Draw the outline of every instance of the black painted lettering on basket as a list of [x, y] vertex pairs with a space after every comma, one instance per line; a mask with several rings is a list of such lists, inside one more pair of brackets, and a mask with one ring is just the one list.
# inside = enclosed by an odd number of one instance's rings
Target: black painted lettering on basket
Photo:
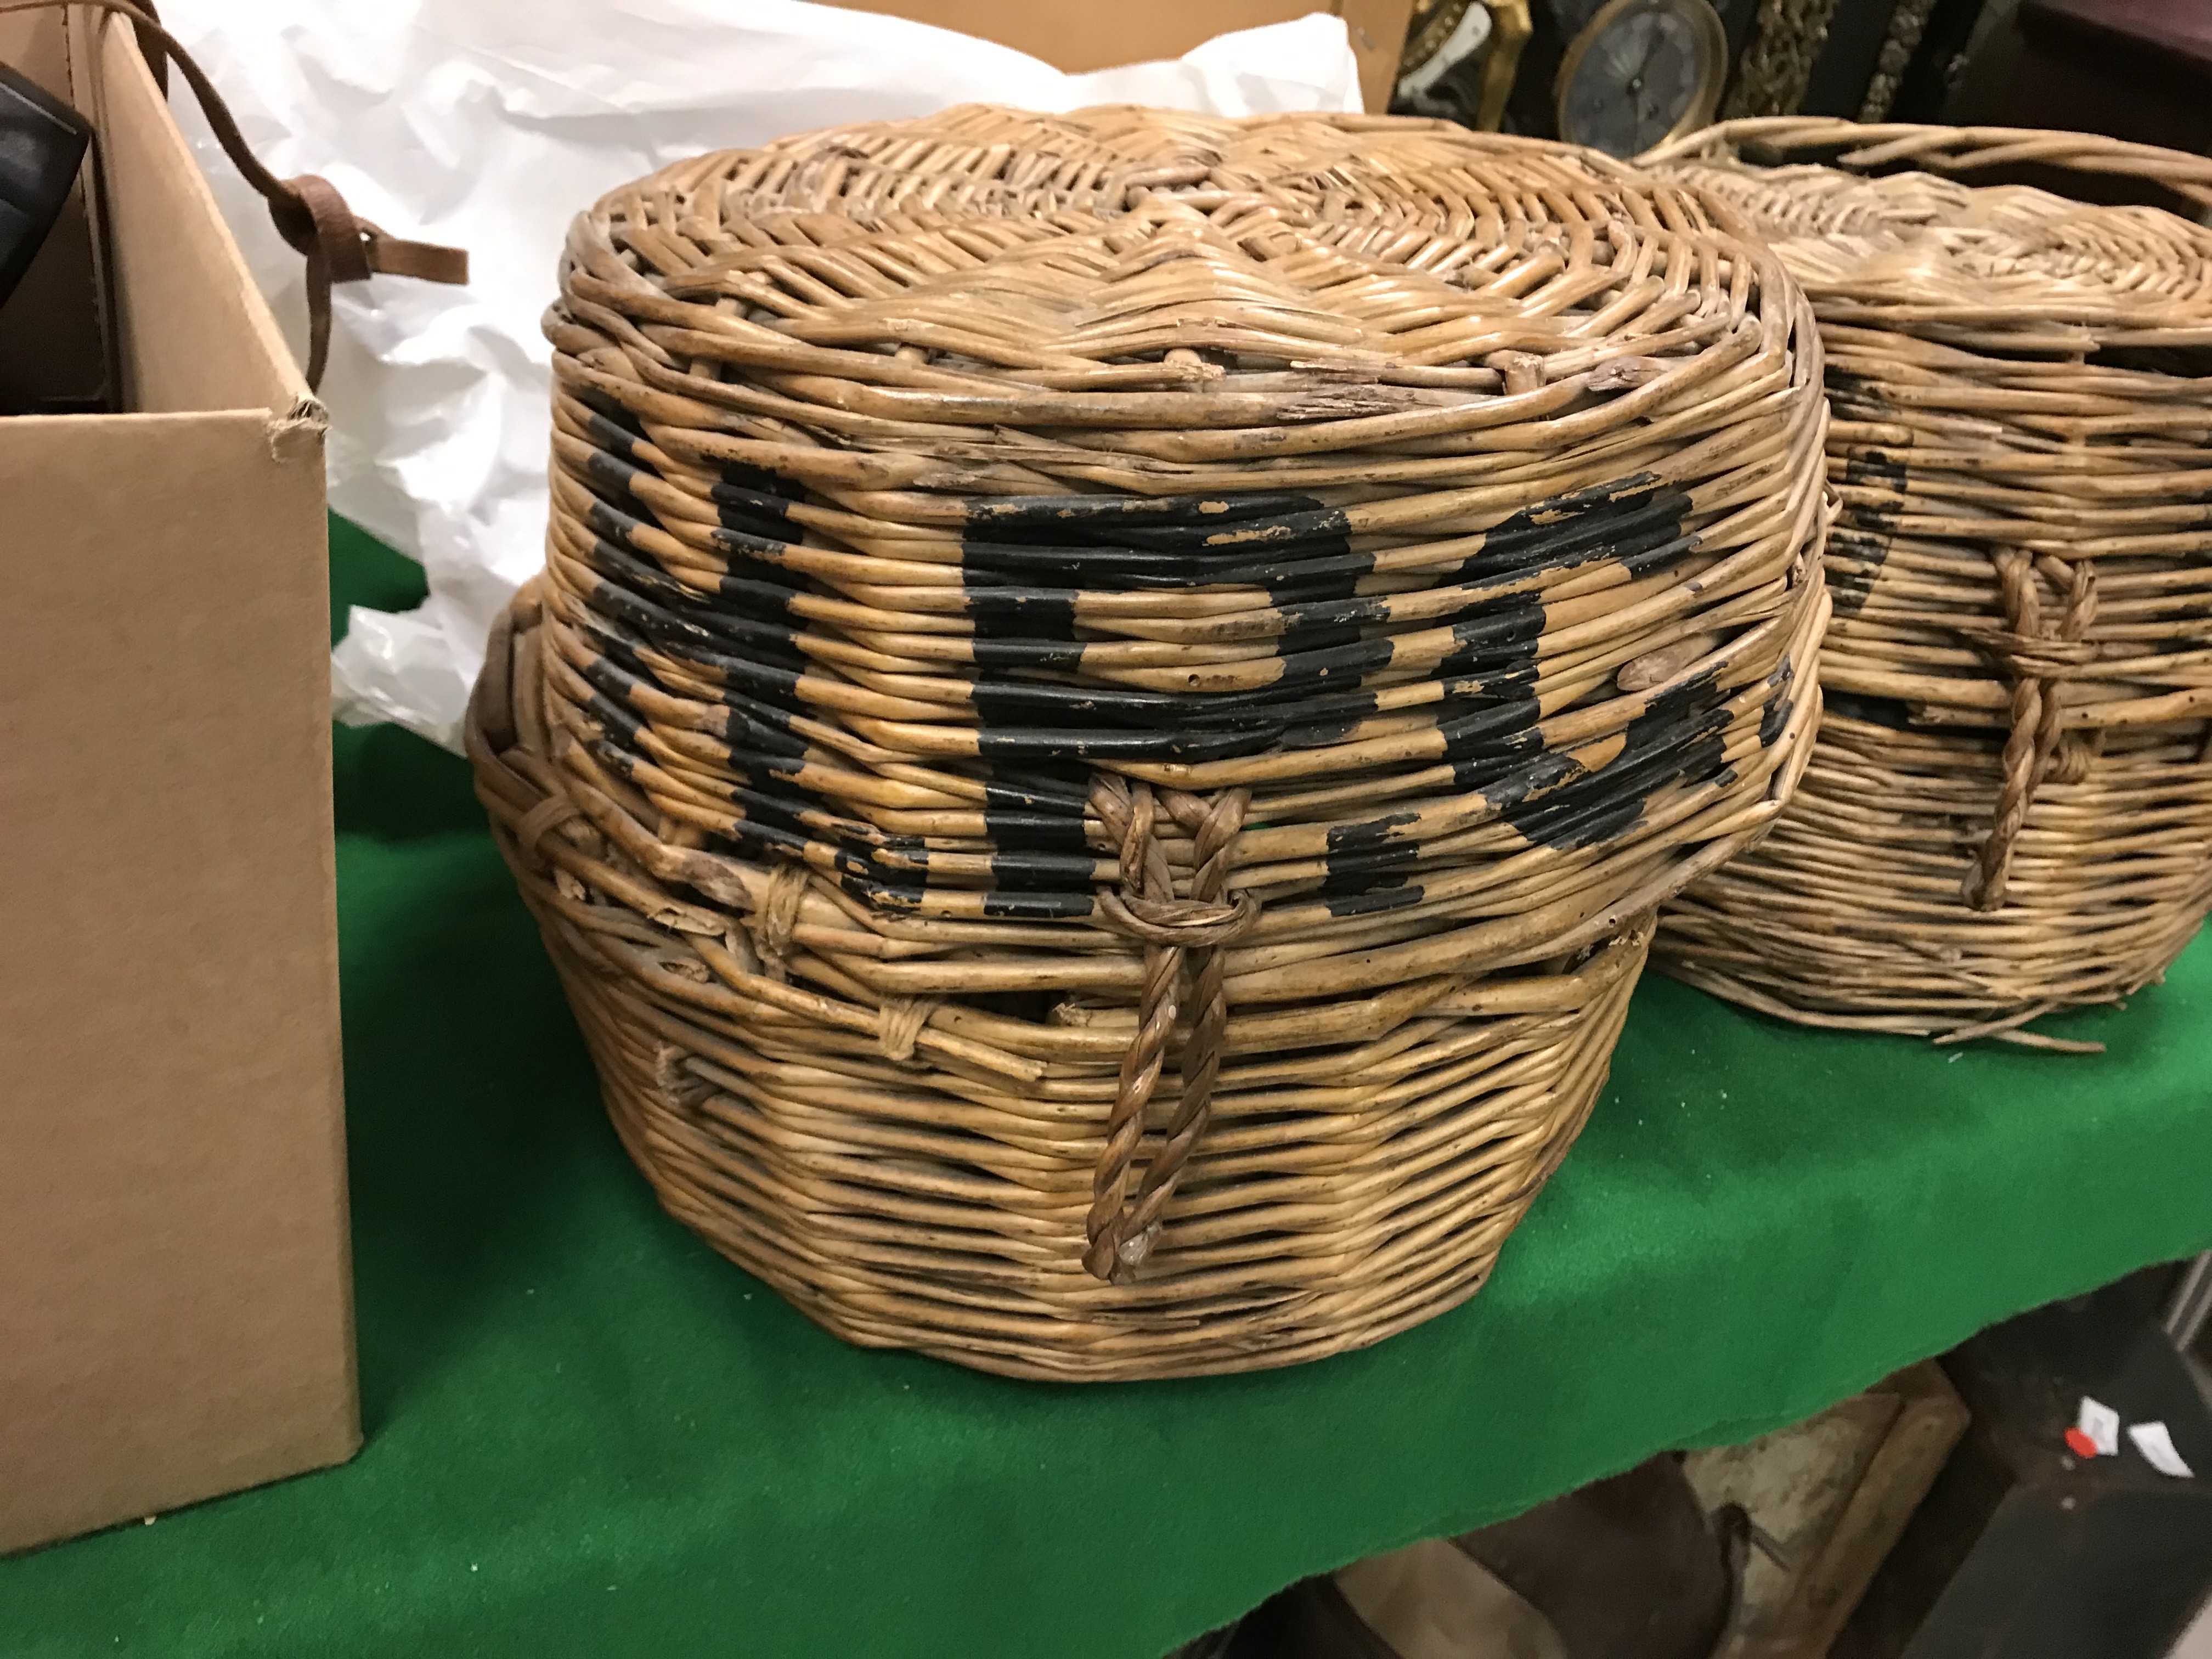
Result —
[[653, 672], [645, 657], [654, 649], [613, 619], [594, 614], [589, 617], [589, 641], [604, 657], [638, 678], [651, 678]]
[[1844, 459], [1844, 483], [1854, 485], [1874, 485], [1887, 492], [1903, 495], [1907, 490], [1910, 473], [1906, 462], [1879, 448], [1852, 449]]
[[1286, 726], [1277, 741], [1285, 749], [1322, 747], [1341, 740], [1363, 720], [1377, 714], [1377, 697], [1370, 691], [1352, 691], [1306, 699], [1283, 714], [1303, 723]]
[[1079, 857], [1028, 848], [1000, 846], [990, 854], [990, 866], [995, 887], [1000, 891], [1064, 891], [1089, 885], [1097, 877], [1097, 860], [1085, 853]]
[[[708, 710], [704, 721], [706, 734], [722, 738], [732, 763], [741, 757], [771, 767], [778, 763], [773, 757], [781, 750], [784, 764], [804, 757], [804, 747], [782, 731], [731, 706], [736, 695], [724, 691], [720, 704]], [[585, 678], [600, 692], [642, 714], [654, 690], [649, 674], [631, 672], [604, 654], [586, 663], [581, 672]], [[739, 750], [729, 740], [740, 735], [760, 745], [758, 750]], [[629, 741], [637, 741], [635, 726], [626, 728]], [[761, 710], [764, 713], [788, 721], [779, 711]], [[750, 708], [760, 709], [762, 706], [744, 699]]]
[[1024, 728], [995, 731], [979, 725], [976, 751], [986, 759], [996, 761], [1173, 760], [1194, 763], [1231, 758], [1264, 751], [1279, 737], [1285, 725], [1279, 720], [1247, 729], [1212, 732]]
[[848, 896], [868, 906], [881, 910], [914, 912], [922, 908], [926, 890], [918, 884], [892, 883], [850, 871], [838, 872], [838, 884]]
[[1462, 575], [1539, 572], [1663, 547], [1682, 536], [1681, 520], [1692, 503], [1683, 491], [1657, 487], [1650, 474], [1636, 474], [1603, 484], [1552, 497], [1512, 514], [1483, 533], [1482, 546], [1461, 566]]
[[1864, 606], [1876, 585], [1892, 545], [1888, 536], [1869, 532], [1840, 522], [1831, 527], [1824, 555], [1824, 568], [1835, 615], [1846, 617], [1856, 615]]
[[1182, 699], [1170, 693], [1133, 690], [1095, 685], [1074, 686], [1027, 680], [977, 677], [969, 682], [969, 704], [985, 731], [1012, 729], [1026, 719], [1042, 718], [1061, 726], [1121, 724], [1152, 728], [1176, 724]]
[[646, 764], [639, 757], [605, 735], [586, 737], [584, 745], [595, 758], [624, 780], [634, 782], [637, 781], [641, 767]]
[[979, 637], [969, 641], [969, 659], [979, 668], [1002, 668], [1018, 670], [1048, 669], [1071, 672], [1080, 672], [1083, 661], [1083, 646], [1075, 641], [992, 640]]
[[[783, 699], [783, 706], [795, 711], [805, 707], [796, 690], [805, 661], [794, 650], [791, 629], [748, 623], [724, 613], [665, 609], [603, 578], [593, 587], [593, 602], [653, 640], [713, 664], [726, 684], [744, 686], [762, 695]], [[733, 643], [745, 648], [749, 655], [732, 655], [724, 647]]]
[[635, 424], [635, 418], [617, 403], [598, 392], [586, 392], [578, 398], [584, 410], [580, 420], [592, 445], [633, 464], [638, 463], [635, 445], [642, 437], [642, 428]]
[[994, 578], [1074, 572], [1087, 590], [1123, 592], [1208, 585], [1250, 585], [1279, 599], [1292, 592], [1301, 598], [1346, 597], [1372, 566], [1372, 556], [1352, 553], [1345, 514], [1306, 496], [1271, 492], [1243, 496], [1139, 499], [1072, 497], [1021, 498], [969, 503], [964, 527], [962, 568], [972, 596]]
[[1089, 854], [1084, 818], [1089, 792], [1088, 780], [1077, 771], [1060, 778], [1050, 777], [1041, 769], [1029, 766], [1014, 777], [983, 780], [985, 837], [994, 848], [1031, 849], [1071, 854]]
[[[723, 688], [721, 733], [732, 760], [757, 757], [759, 763], [803, 763], [807, 750], [804, 741], [792, 733], [790, 714]], [[747, 747], [738, 746], [741, 738]]]
[[1325, 894], [1355, 894], [1384, 884], [1403, 886], [1405, 872], [1419, 860], [1419, 842], [1393, 834], [1419, 821], [1417, 812], [1395, 812], [1371, 819], [1333, 826], [1327, 833], [1322, 891]]
[[717, 580], [717, 597], [745, 608], [738, 614], [744, 614], [748, 610], [755, 618], [772, 620], [795, 634], [798, 624], [790, 610], [791, 600], [801, 591], [795, 587], [768, 580], [725, 575]]
[[795, 832], [739, 815], [717, 833], [721, 839], [741, 847], [755, 848], [767, 852], [782, 852], [801, 858], [811, 838], [802, 832]]
[[1713, 671], [1709, 670], [1663, 690], [1626, 728], [1619, 752], [1594, 772], [1577, 767], [1551, 788], [1502, 807], [1501, 817], [1531, 842], [1565, 851], [1591, 845], [1624, 833], [1640, 820], [1650, 795], [1675, 779], [1698, 779], [1721, 771], [1729, 714], [1713, 698]]
[[1272, 689], [1282, 693], [1363, 683], [1367, 672], [1389, 667], [1394, 657], [1394, 644], [1388, 636], [1377, 636], [1320, 649], [1286, 653], [1279, 658], [1279, 672]]
[[693, 647], [688, 655], [673, 650], [665, 653], [667, 661], [679, 665], [714, 685], [720, 707], [719, 735], [743, 735], [775, 752], [785, 752], [784, 745], [794, 758], [804, 753], [804, 745], [791, 735], [796, 711], [751, 696], [732, 684], [721, 665], [736, 660], [724, 655]]
[[1341, 536], [1298, 545], [1310, 556], [1255, 558], [1244, 549], [1170, 550], [1136, 547], [1122, 542], [1073, 548], [1059, 544], [1018, 545], [969, 539], [963, 544], [962, 571], [1001, 580], [1075, 573], [1087, 589], [1108, 592], [1178, 590], [1198, 586], [1249, 585], [1278, 595], [1293, 592], [1303, 598], [1349, 593], [1354, 583], [1372, 568], [1372, 554], [1349, 552]]
[[1283, 638], [1301, 637], [1328, 630], [1355, 629], [1364, 625], [1388, 624], [1393, 613], [1389, 598], [1382, 596], [1346, 597], [1331, 599], [1304, 599], [1276, 606]]
[[1044, 850], [1062, 853], [1080, 853], [1087, 848], [1080, 816], [987, 810], [982, 815], [987, 838], [995, 848]]
[[872, 826], [841, 817], [823, 807], [817, 798], [805, 791], [787, 797], [739, 786], [726, 794], [745, 823], [791, 834], [801, 843], [818, 834], [833, 837], [837, 846], [859, 854], [895, 856], [902, 867], [927, 869], [929, 853], [916, 837], [884, 836]]
[[798, 590], [789, 585], [752, 577], [718, 576], [714, 598], [736, 602], [720, 605], [709, 603], [709, 596], [672, 576], [637, 544], [631, 532], [643, 526], [605, 503], [597, 501], [587, 517], [600, 535], [588, 558], [599, 573], [655, 599], [676, 615], [712, 633], [720, 633], [794, 665], [803, 660], [796, 647], [797, 626], [790, 612], [790, 601]]
[[1139, 497], [1109, 495], [996, 497], [970, 501], [966, 514], [968, 536], [981, 539], [1002, 534], [1024, 541], [1042, 541], [1056, 532], [1085, 537], [1112, 527], [1172, 527], [1212, 534], [1226, 525], [1252, 517], [1279, 517], [1319, 506], [1309, 496], [1290, 492], [1253, 492], [1231, 495]]
[[[586, 483], [597, 489], [609, 492], [635, 505], [636, 499], [632, 484], [644, 470], [617, 457], [618, 453], [594, 447], [586, 452], [583, 463]], [[629, 451], [620, 452], [625, 457]]]
[[1329, 891], [1324, 884], [1323, 902], [1331, 917], [1342, 918], [1383, 912], [1418, 905], [1425, 896], [1424, 888], [1397, 875], [1377, 879], [1373, 884], [1356, 891]]
[[1456, 645], [1438, 666], [1439, 674], [1456, 677], [1446, 706], [1450, 712], [1438, 722], [1443, 757], [1453, 763], [1455, 784], [1462, 790], [1483, 787], [1536, 744], [1538, 656], [1546, 610], [1535, 595], [1514, 594], [1484, 602], [1452, 628]]
[[1539, 711], [1532, 672], [1490, 704], [1438, 725], [1444, 758], [1452, 763], [1455, 786], [1463, 790], [1483, 789], [1486, 793], [1492, 781], [1510, 773], [1514, 766], [1540, 754], [1542, 740], [1536, 725]]
[[769, 565], [781, 565], [790, 544], [775, 537], [758, 534], [746, 529], [732, 526], [726, 522], [707, 531], [708, 538], [715, 547], [726, 553]]
[[[1899, 732], [1954, 729], [1939, 727], [1923, 728], [1914, 725], [1908, 705], [1900, 700], [1828, 688], [1823, 688], [1823, 717], [1850, 719]], [[1988, 733], [1976, 732], [1977, 737], [1986, 737]]]
[[[1392, 636], [1363, 630], [1389, 621], [1389, 599], [1352, 593], [1374, 556], [1351, 551], [1345, 512], [1303, 497], [1275, 495], [1261, 499], [1164, 498], [1156, 501], [1048, 497], [969, 503], [963, 533], [961, 568], [976, 673], [966, 690], [982, 755], [997, 758], [1200, 760], [1257, 752], [1273, 741], [1305, 748], [1332, 740], [1376, 712], [1365, 682], [1394, 664]], [[1045, 571], [1065, 579], [1071, 567], [1089, 592], [1113, 592], [1194, 586], [1252, 586], [1277, 599], [1277, 674], [1264, 693], [1144, 692], [1091, 683], [1073, 689], [1028, 678], [1039, 670], [1081, 672], [1080, 647], [1074, 647], [1079, 592], [1032, 584]], [[1680, 529], [1688, 497], [1638, 475], [1538, 503], [1501, 521], [1463, 567], [1480, 574], [1518, 574], [1608, 558], [1654, 564], [1695, 544]], [[1535, 647], [1545, 623], [1542, 605], [1529, 596], [1469, 597], [1443, 671], [1481, 673], [1485, 695], [1523, 707], [1513, 714], [1479, 708], [1445, 736], [1446, 747], [1477, 744], [1494, 758], [1503, 736], [1533, 721]]]
[[1878, 383], [1830, 363], [1824, 367], [1824, 386], [1832, 416], [1881, 422], [1887, 419], [1892, 410]]
[[1775, 669], [1768, 677], [1765, 683], [1771, 690], [1763, 706], [1759, 735], [1761, 747], [1771, 747], [1785, 730], [1794, 707], [1794, 700], [1790, 694], [1794, 684], [1794, 668], [1790, 659], [1786, 653]]
[[1012, 779], [1002, 774], [982, 779], [986, 811], [1031, 811], [1072, 814], [1079, 821], [1089, 800], [1088, 780], [1074, 774], [1056, 774], [1048, 769], [1024, 768]]
[[780, 520], [787, 520], [796, 497], [804, 492], [796, 484], [773, 471], [756, 466], [733, 462], [722, 465], [719, 482], [709, 488], [709, 498], [718, 503], [738, 506], [746, 511]]
[[[1421, 843], [1412, 839], [1376, 843], [1361, 848], [1331, 848], [1324, 856], [1324, 873], [1319, 890], [1325, 898], [1352, 897], [1386, 889], [1399, 892], [1412, 891], [1416, 902], [1420, 889], [1409, 884], [1410, 874], [1421, 860]], [[1394, 904], [1383, 903], [1377, 908], [1395, 908]], [[1336, 831], [1332, 830], [1329, 840], [1336, 841]]]
[[1844, 483], [1847, 491], [1874, 487], [1885, 498], [1871, 501], [1845, 495], [1829, 539], [1826, 568], [1836, 587], [1833, 606], [1838, 615], [1856, 615], [1865, 605], [1879, 572], [1889, 554], [1898, 518], [1909, 504], [1904, 493], [1905, 470], [1878, 452], [1866, 452], [1846, 461]]
[[1026, 920], [1042, 921], [1081, 919], [1093, 915], [1097, 905], [1091, 893], [1040, 893], [988, 891], [981, 895], [981, 911], [987, 918], [1013, 921]]
[[1008, 657], [986, 657], [997, 641], [1018, 641], [1026, 645], [1075, 641], [1075, 590], [988, 584], [974, 574], [967, 574], [964, 585], [965, 611], [974, 629], [975, 661], [1009, 661]]
[[1480, 672], [1486, 683], [1494, 680], [1504, 685], [1533, 683], [1540, 642], [1546, 626], [1546, 607], [1539, 596], [1518, 592], [1479, 602], [1451, 628], [1455, 645], [1437, 665], [1440, 674], [1471, 675]]
[[[1898, 518], [1906, 508], [1906, 468], [1880, 450], [1855, 451], [1845, 461], [1843, 480], [1844, 489], [1838, 521], [1850, 528], [1886, 537], [1894, 532]], [[1871, 492], [1876, 499], [1864, 499]]]
[[715, 503], [719, 525], [722, 529], [780, 543], [788, 538], [788, 515], [783, 502], [750, 492], [737, 492], [726, 486], [714, 486], [708, 493]]
[[585, 699], [583, 708], [586, 717], [624, 744], [634, 747], [645, 722], [603, 691], [594, 688]]

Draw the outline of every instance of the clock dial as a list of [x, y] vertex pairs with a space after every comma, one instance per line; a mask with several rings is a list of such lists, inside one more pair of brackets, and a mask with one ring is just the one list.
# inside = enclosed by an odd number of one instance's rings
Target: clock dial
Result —
[[1559, 136], [1620, 157], [1633, 156], [1664, 139], [1710, 120], [1717, 96], [1726, 57], [1725, 33], [1707, 0], [1611, 0], [1572, 42], [1562, 63], [1556, 89]]

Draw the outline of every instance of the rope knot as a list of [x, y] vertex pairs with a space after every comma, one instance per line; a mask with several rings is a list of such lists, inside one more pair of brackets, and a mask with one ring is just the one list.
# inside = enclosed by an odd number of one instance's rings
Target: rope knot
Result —
[[1260, 906], [1249, 894], [1240, 894], [1231, 904], [1185, 898], [1163, 901], [1125, 897], [1107, 890], [1097, 896], [1100, 914], [1115, 930], [1142, 943], [1188, 950], [1218, 948], [1242, 938], [1258, 920]]
[[[1138, 1031], [1123, 1059], [1086, 1223], [1085, 1268], [1099, 1279], [1127, 1284], [1152, 1251], [1164, 1209], [1209, 1116], [1228, 1022], [1224, 950], [1257, 924], [1261, 906], [1250, 894], [1227, 895], [1227, 880], [1250, 794], [1243, 789], [1228, 790], [1212, 799], [1103, 776], [1093, 786], [1090, 805], [1117, 848], [1121, 890], [1097, 895], [1097, 916], [1103, 925], [1145, 946]], [[1194, 1016], [1180, 1059], [1181, 1095], [1161, 1144], [1146, 1164], [1133, 1196], [1127, 1193], [1151, 1102], [1176, 1028], [1187, 958], [1192, 970]], [[1176, 894], [1170, 864], [1157, 832], [1162, 812], [1192, 836], [1194, 866], [1184, 896]]]
[[929, 998], [894, 995], [885, 997], [876, 1012], [876, 1035], [879, 1051], [888, 1059], [899, 1064], [911, 1060], [921, 1032], [939, 1003]]
[[769, 976], [781, 980], [788, 976], [786, 963], [810, 882], [808, 869], [802, 864], [785, 861], [775, 868], [750, 920], [756, 949]]
[[[1978, 848], [1960, 889], [1964, 900], [1977, 911], [1991, 911], [2002, 907], [2015, 844], [2037, 789], [2052, 772], [2063, 726], [2063, 683], [2097, 659], [2098, 648], [2085, 639], [2097, 612], [2095, 568], [2087, 558], [2069, 563], [2050, 555], [2035, 561], [2023, 550], [2008, 548], [1992, 552], [2007, 625], [2001, 630], [1982, 627], [1958, 630], [1995, 658], [2014, 681], [2009, 728], [2002, 755], [2003, 775], [1992, 828]], [[2077, 781], [2086, 775], [2101, 742], [2077, 740], [2068, 746], [2055, 773], [2061, 781]], [[2066, 596], [2057, 628], [2045, 632], [2037, 577], [2039, 572]]]

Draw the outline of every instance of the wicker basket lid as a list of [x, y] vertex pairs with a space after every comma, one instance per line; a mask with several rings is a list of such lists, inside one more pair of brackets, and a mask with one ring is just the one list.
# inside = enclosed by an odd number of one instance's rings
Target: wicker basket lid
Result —
[[[740, 685], [728, 741], [788, 753], [794, 709], [822, 723], [796, 729], [846, 757], [784, 793], [854, 815], [784, 824], [746, 796], [744, 834], [854, 873], [870, 902], [977, 915], [974, 888], [1021, 887], [1012, 914], [1087, 915], [1094, 883], [1064, 835], [1057, 858], [984, 840], [911, 850], [862, 823], [884, 793], [855, 774], [897, 763], [946, 770], [899, 781], [920, 798], [964, 802], [994, 766], [1036, 813], [1085, 811], [1084, 764], [1178, 790], [1259, 789], [1236, 861], [1272, 897], [1328, 889], [1337, 914], [1418, 903], [1409, 871], [1548, 848], [1593, 890], [1626, 873], [1583, 850], [1639, 839], [1644, 860], [1672, 839], [1646, 813], [1760, 798], [1780, 751], [1752, 766], [1720, 734], [1790, 700], [1814, 605], [1803, 580], [1818, 531], [1820, 397], [1803, 302], [1765, 250], [1732, 237], [1690, 195], [1586, 152], [1385, 118], [1286, 116], [1237, 121], [1121, 107], [1052, 118], [973, 106], [921, 121], [853, 127], [689, 161], [609, 196], [575, 222], [548, 333], [558, 349], [553, 562], [580, 628], [611, 650], [599, 688], [651, 714], [716, 678]], [[656, 603], [705, 605], [697, 623], [660, 615], [655, 642], [707, 652], [647, 672], [621, 630]], [[1674, 866], [1664, 857], [1621, 889], [1656, 899]], [[1370, 958], [1344, 982], [1387, 983], [1397, 967]]]
[[2170, 198], [2212, 204], [2212, 161], [2087, 135], [1914, 126], [1867, 126], [1811, 118], [1775, 118], [1725, 123], [1653, 152], [1644, 162], [1736, 210], [1766, 239], [1826, 319], [1890, 325], [1961, 325], [2045, 336], [2055, 327], [2086, 331], [2098, 344], [2212, 344], [2212, 230], [2160, 207], [2085, 201], [2027, 184], [1968, 182], [2027, 168], [2040, 177], [2072, 173], [2152, 184]]
[[[868, 418], [918, 418], [982, 459], [1041, 447], [997, 430], [1004, 422], [1161, 434], [1093, 444], [1130, 459], [1099, 477], [1102, 487], [1158, 491], [1170, 464], [1259, 465], [1345, 480], [1317, 459], [1390, 441], [1468, 432], [1469, 406], [1498, 398], [1498, 426], [1583, 414], [1583, 430], [1628, 424], [1595, 407], [1633, 386], [1649, 354], [1732, 356], [1748, 327], [1778, 343], [1790, 325], [1742, 253], [1690, 198], [1584, 151], [1474, 136], [1443, 123], [1305, 115], [1236, 121], [1129, 107], [1049, 117], [973, 106], [922, 121], [856, 126], [684, 162], [610, 195], [577, 224], [563, 280], [569, 292], [643, 324], [690, 329], [696, 337], [671, 342], [744, 372], [850, 377], [844, 426], [854, 448], [921, 448], [917, 434], [866, 426]], [[1395, 425], [1284, 434], [1280, 427], [1395, 416]], [[1571, 427], [1546, 447], [1572, 447]]]

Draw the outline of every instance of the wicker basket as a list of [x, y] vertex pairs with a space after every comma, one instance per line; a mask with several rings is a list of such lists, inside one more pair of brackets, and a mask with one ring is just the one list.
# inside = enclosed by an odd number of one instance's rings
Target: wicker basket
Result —
[[1053, 119], [977, 107], [702, 157], [612, 195], [575, 223], [554, 310], [556, 435], [548, 566], [496, 635], [470, 723], [481, 795], [566, 981], [624, 1139], [672, 1211], [839, 1334], [1032, 1377], [1116, 1379], [1278, 1365], [1378, 1340], [1468, 1297], [1590, 1109], [1661, 899], [1760, 833], [1789, 794], [1817, 719], [1821, 404], [1809, 313], [1769, 255], [1723, 235], [1690, 197], [1578, 152], [1385, 118], [1298, 116], [1236, 122], [1119, 108]]
[[1805, 1023], [2075, 1048], [2020, 1028], [2061, 1006], [2115, 1001], [2160, 975], [2212, 905], [2212, 231], [2154, 207], [2090, 205], [2019, 184], [1971, 185], [1924, 170], [2068, 179], [2096, 194], [2147, 190], [2179, 203], [2212, 204], [2212, 161], [2088, 136], [1779, 119], [1728, 123], [1645, 160], [1747, 214], [1808, 290], [1821, 323], [1832, 410], [1827, 469], [1844, 505], [1826, 555], [1837, 616], [1821, 665], [1828, 714], [1797, 805], [1755, 854], [1706, 880], [1670, 909], [1655, 950], [1669, 970], [1739, 1001]]

